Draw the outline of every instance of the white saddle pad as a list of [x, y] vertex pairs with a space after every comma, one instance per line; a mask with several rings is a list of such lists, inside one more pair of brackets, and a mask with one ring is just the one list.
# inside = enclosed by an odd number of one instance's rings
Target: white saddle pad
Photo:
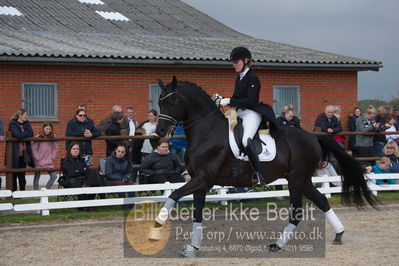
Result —
[[[276, 154], [276, 149], [275, 140], [269, 135], [271, 134], [259, 134], [260, 138], [266, 145], [262, 144], [262, 151], [259, 155], [259, 161], [271, 161], [275, 158]], [[234, 137], [234, 134], [230, 127], [230, 116], [226, 116], [227, 119], [228, 117], [229, 129], [229, 141], [230, 147], [235, 157], [240, 160], [249, 161], [249, 160], [248, 156], [244, 156], [240, 155], [239, 149]]]

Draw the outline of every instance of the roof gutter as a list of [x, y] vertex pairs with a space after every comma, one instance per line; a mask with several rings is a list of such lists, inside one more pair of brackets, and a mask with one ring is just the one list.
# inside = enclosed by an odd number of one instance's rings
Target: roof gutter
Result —
[[[207, 60], [185, 60], [153, 59], [133, 59], [111, 58], [94, 58], [72, 57], [68, 58], [62, 57], [31, 57], [9, 56], [0, 57], [0, 64], [9, 63], [31, 63], [54, 64], [79, 64], [103, 66], [104, 65], [123, 66], [121, 65], [130, 66], [152, 67], [156, 66], [175, 67], [216, 68], [225, 67], [231, 68], [231, 62], [227, 61]], [[329, 70], [341, 70], [364, 71], [370, 70], [377, 71], [384, 66], [380, 62], [373, 63], [340, 63], [290, 63], [268, 62], [253, 62], [253, 68], [282, 69], [299, 69], [318, 70], [322, 69]]]

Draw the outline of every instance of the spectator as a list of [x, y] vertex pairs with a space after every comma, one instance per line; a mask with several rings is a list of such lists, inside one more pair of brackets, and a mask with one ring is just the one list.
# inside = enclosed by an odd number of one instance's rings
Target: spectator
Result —
[[[18, 109], [12, 117], [9, 126], [9, 130], [14, 138], [21, 139], [33, 137], [33, 130], [28, 120], [28, 116], [27, 112], [23, 109]], [[25, 142], [22, 141], [18, 142], [13, 142], [13, 152], [12, 165], [14, 169], [24, 168], [28, 165], [33, 167], [34, 166], [33, 162], [31, 146], [30, 142]], [[20, 173], [13, 173], [13, 186], [12, 190], [15, 191], [17, 190], [17, 179], [18, 181], [20, 190], [22, 191], [25, 190], [26, 186], [25, 172]]]
[[342, 128], [340, 123], [336, 116], [334, 114], [336, 110], [335, 106], [330, 105], [325, 108], [325, 112], [321, 114], [316, 118], [315, 127], [315, 131], [318, 132], [325, 132], [331, 134], [338, 133], [342, 131]]
[[[388, 125], [387, 124], [386, 120], [389, 113], [389, 108], [386, 106], [379, 106], [377, 109], [377, 114], [375, 118], [376, 123], [378, 123], [379, 127], [378, 132], [382, 132], [386, 130]], [[373, 138], [374, 150], [375, 156], [380, 157], [383, 155], [382, 150], [384, 146], [386, 143], [386, 139], [385, 135], [374, 135]]]
[[[340, 135], [334, 135], [333, 138], [335, 141], [335, 142], [339, 144], [342, 149], [345, 149], [345, 137]], [[340, 125], [341, 125], [341, 119], [340, 121], [341, 113], [341, 106], [335, 106], [335, 110], [334, 115], [338, 120]]]
[[[112, 118], [109, 116], [101, 121], [96, 127], [99, 131], [100, 131], [101, 135], [105, 135], [105, 132], [112, 122]], [[121, 125], [121, 128], [126, 131], [129, 132], [129, 122], [125, 116]], [[112, 113], [117, 112], [123, 113], [123, 110], [121, 106], [119, 105], [115, 105], [112, 107], [112, 111], [111, 116], [112, 115]]]
[[384, 156], [389, 158], [391, 162], [391, 166], [390, 171], [392, 173], [399, 173], [399, 148], [396, 142], [392, 141], [390, 141], [384, 146], [383, 151]]
[[141, 173], [148, 176], [147, 183], [184, 182], [185, 178], [181, 175], [184, 171], [184, 169], [181, 165], [176, 155], [169, 152], [169, 145], [167, 140], [160, 140], [155, 151], [150, 154], [142, 159], [140, 170]]
[[292, 127], [301, 128], [300, 125], [300, 120], [295, 116], [295, 112], [292, 105], [291, 105], [292, 107], [285, 110], [280, 117], [277, 118], [277, 122], [279, 126], [288, 126]]
[[0, 142], [5, 142], [4, 131], [3, 122], [3, 118], [0, 117]]
[[[363, 132], [377, 132], [379, 129], [379, 124], [375, 122], [376, 110], [371, 104], [367, 109], [365, 113], [359, 117], [356, 121], [356, 131]], [[373, 136], [367, 135], [356, 135], [356, 145], [357, 155], [360, 157], [373, 157], [375, 156], [373, 144]], [[369, 162], [373, 165], [373, 160]]]
[[[142, 127], [145, 131], [145, 135], [148, 136], [156, 136], [155, 132], [158, 121], [157, 116], [158, 114], [156, 110], [153, 109], [148, 112], [148, 122], [145, 122]], [[153, 145], [154, 141], [151, 143], [149, 139], [145, 139], [143, 143], [143, 146], [141, 150], [142, 156], [143, 158], [147, 155], [153, 152], [154, 149], [156, 145]]]
[[[321, 162], [315, 172], [315, 174], [314, 176], [322, 177], [323, 176], [338, 176], [338, 175], [335, 169], [331, 163], [327, 162]], [[342, 184], [339, 182], [331, 182], [330, 185], [332, 187], [340, 186]]]
[[[57, 155], [58, 147], [58, 143], [55, 141], [42, 141], [38, 142], [32, 142], [32, 150], [34, 163], [36, 168], [54, 168], [54, 161]], [[42, 138], [51, 139], [55, 136], [53, 127], [52, 123], [46, 122], [42, 125], [42, 132], [35, 137]], [[46, 185], [46, 189], [50, 189], [54, 183], [57, 177], [56, 171], [48, 171], [50, 178]], [[33, 186], [35, 190], [39, 190], [39, 181], [41, 173], [36, 171], [34, 174]]]
[[[127, 142], [128, 150], [128, 156], [131, 161], [131, 162], [140, 164], [141, 159], [141, 155], [140, 153], [138, 157], [136, 152], [134, 152], [135, 147], [140, 141], [142, 146], [142, 140], [133, 139], [129, 139], [128, 144]], [[136, 135], [136, 131], [138, 128], [138, 124], [136, 120], [133, 115], [134, 113], [134, 108], [132, 107], [127, 107], [126, 110], [127, 113], [126, 118], [129, 124], [129, 131], [128, 135], [130, 136], [134, 136]]]
[[[389, 132], [395, 132], [399, 131], [399, 129], [395, 126], [397, 126], [396, 120], [394, 115], [388, 115], [385, 126], [386, 130], [384, 131]], [[395, 143], [399, 144], [399, 134], [395, 134], [393, 135], [385, 135], [386, 140], [389, 141], [391, 140], [397, 142]]]
[[[87, 117], [86, 111], [82, 109], [78, 109], [74, 118], [69, 121], [67, 125], [65, 136], [84, 137], [89, 140], [78, 141], [81, 147], [80, 153], [85, 160], [87, 165], [90, 166], [92, 163], [92, 154], [93, 154], [91, 138], [99, 137], [101, 134], [98, 129], [94, 128], [94, 121], [88, 118]], [[67, 141], [66, 144], [67, 149], [71, 145], [71, 141]]]
[[[359, 107], [355, 107], [354, 110], [353, 114], [351, 114], [350, 113], [348, 122], [349, 126], [349, 131], [354, 132], [356, 131], [356, 120], [361, 114], [361, 110]], [[356, 135], [350, 135], [349, 137], [349, 141], [348, 146], [349, 148], [352, 152], [354, 156], [357, 156], [356, 145]]]
[[[390, 173], [390, 171], [389, 169], [391, 165], [391, 163], [390, 159], [386, 157], [382, 157], [381, 159], [377, 161], [377, 162], [372, 168], [374, 173], [377, 174]], [[382, 185], [386, 184], [384, 179], [378, 179], [376, 180], [375, 180], [377, 185]], [[386, 182], [389, 184], [396, 184], [396, 180], [392, 179], [386, 179]]]
[[[122, 144], [118, 144], [115, 149], [108, 158], [105, 165], [105, 173], [108, 184], [112, 186], [125, 185], [130, 185], [134, 184], [133, 168], [129, 159], [127, 155], [127, 148]], [[128, 192], [128, 197], [134, 197], [136, 193], [132, 192]], [[125, 197], [124, 193], [118, 193], [119, 198], [123, 198]]]
[[[119, 112], [113, 112], [111, 116], [111, 123], [106, 130], [105, 133], [106, 136], [120, 136], [121, 134], [121, 125], [123, 121], [124, 117], [123, 113]], [[107, 139], [106, 142], [107, 145], [106, 150], [106, 154], [108, 158], [111, 154], [122, 141], [121, 140], [113, 139]]]
[[398, 124], [399, 122], [399, 104], [398, 104], [394, 106], [392, 114], [394, 115], [397, 122]]
[[[187, 142], [185, 138], [178, 138], [176, 139], [170, 139], [171, 144], [170, 149], [170, 150], [173, 154], [177, 155], [180, 161], [184, 163], [185, 161], [184, 157], [185, 155], [186, 148]], [[183, 136], [185, 135], [183, 123], [181, 122], [179, 122], [173, 133], [173, 136]]]

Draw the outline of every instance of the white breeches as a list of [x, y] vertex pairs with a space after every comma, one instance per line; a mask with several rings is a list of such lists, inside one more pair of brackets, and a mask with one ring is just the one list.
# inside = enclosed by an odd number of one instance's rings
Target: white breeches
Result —
[[237, 116], [243, 119], [243, 127], [244, 129], [242, 142], [244, 147], [246, 147], [248, 138], [253, 138], [257, 131], [260, 124], [262, 120], [262, 115], [254, 111], [248, 109], [242, 110], [243, 109], [238, 109], [237, 114]]

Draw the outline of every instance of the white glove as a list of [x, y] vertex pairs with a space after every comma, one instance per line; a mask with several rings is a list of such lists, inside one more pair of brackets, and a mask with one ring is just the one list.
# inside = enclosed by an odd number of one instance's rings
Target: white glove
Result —
[[225, 106], [230, 104], [230, 98], [224, 98], [220, 101], [220, 105], [222, 106]]

